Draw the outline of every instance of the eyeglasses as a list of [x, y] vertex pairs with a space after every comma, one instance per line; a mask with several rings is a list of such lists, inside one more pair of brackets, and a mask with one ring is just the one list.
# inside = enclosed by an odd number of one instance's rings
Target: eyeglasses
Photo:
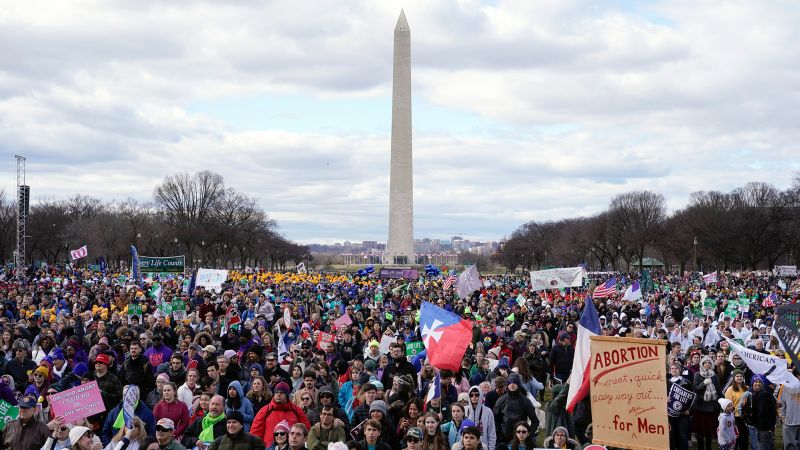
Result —
[[470, 392], [469, 397], [480, 397], [480, 394], [478, 393], [471, 393]]
[[59, 431], [62, 432], [70, 431], [69, 430], [69, 428], [67, 427], [60, 427]]
[[285, 432], [275, 432], [274, 435], [274, 437], [283, 436], [287, 436], [287, 433]]
[[519, 434], [526, 434], [529, 432], [526, 430], [522, 429], [520, 430], [516, 430], [516, 433]]
[[407, 438], [406, 441], [410, 443], [419, 443], [420, 441], [419, 439], [413, 438]]
[[39, 373], [36, 374], [34, 374], [34, 377], [37, 378], [42, 378], [45, 376]]
[[302, 397], [301, 400], [304, 401], [309, 401], [312, 399], [309, 397]]

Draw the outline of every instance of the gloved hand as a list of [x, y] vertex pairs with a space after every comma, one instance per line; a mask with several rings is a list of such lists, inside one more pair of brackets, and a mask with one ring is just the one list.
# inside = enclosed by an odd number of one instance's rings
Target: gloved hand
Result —
[[707, 378], [705, 379], [704, 380], [704, 384], [707, 385], [711, 384], [712, 381], [711, 378]]

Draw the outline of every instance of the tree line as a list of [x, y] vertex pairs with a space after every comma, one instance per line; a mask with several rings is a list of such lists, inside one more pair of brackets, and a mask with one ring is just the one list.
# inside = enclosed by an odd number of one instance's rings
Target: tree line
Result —
[[791, 188], [783, 191], [768, 183], [750, 182], [729, 192], [705, 191], [692, 193], [686, 207], [668, 214], [664, 196], [650, 191], [637, 191], [620, 194], [612, 199], [607, 209], [593, 216], [552, 221], [531, 221], [520, 226], [504, 242], [501, 251], [494, 255], [493, 260], [511, 270], [588, 264], [593, 270], [642, 270], [646, 256], [656, 258], [667, 266], [679, 269], [681, 273], [686, 270], [715, 270], [768, 269], [778, 265], [800, 265], [800, 177], [796, 177]]
[[[85, 261], [91, 262], [102, 255], [111, 268], [128, 267], [130, 259], [130, 245], [135, 245], [140, 255], [153, 256], [186, 255], [186, 266], [235, 267], [258, 266], [273, 269], [284, 269], [311, 258], [308, 248], [285, 239], [278, 233], [277, 225], [258, 204], [254, 198], [225, 185], [223, 177], [209, 170], [196, 173], [179, 173], [165, 177], [154, 189], [152, 199], [144, 202], [132, 199], [105, 202], [95, 197], [77, 194], [64, 200], [48, 199], [31, 204], [27, 223], [26, 262], [43, 261], [50, 263], [65, 263], [69, 258], [69, 251], [88, 244], [89, 256]], [[16, 200], [0, 192], [0, 260], [11, 262], [16, 248]]]

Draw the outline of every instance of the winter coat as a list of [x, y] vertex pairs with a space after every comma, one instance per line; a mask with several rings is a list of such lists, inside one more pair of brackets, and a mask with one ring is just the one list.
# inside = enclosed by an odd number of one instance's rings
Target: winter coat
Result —
[[[106, 418], [104, 425], [100, 434], [101, 441], [105, 446], [110, 442], [112, 438], [119, 430], [119, 428], [115, 428], [114, 424], [121, 410], [121, 404], [110, 411]], [[154, 436], [156, 421], [152, 412], [144, 402], [140, 400], [134, 411], [134, 415], [142, 420], [145, 426], [145, 430], [149, 436]]]
[[493, 409], [497, 421], [500, 425], [498, 429], [500, 436], [504, 442], [510, 442], [515, 436], [515, 427], [517, 422], [531, 420], [531, 429], [535, 430], [538, 428], [539, 422], [535, 412], [535, 408], [522, 388], [518, 388], [515, 392], [508, 391], [502, 396], [498, 400]]
[[240, 399], [240, 403], [239, 407], [235, 409], [229, 406], [230, 400], [229, 398], [226, 402], [225, 414], [228, 415], [233, 411], [237, 411], [241, 412], [244, 418], [244, 427], [245, 431], [249, 431], [250, 429], [255, 415], [251, 401], [243, 395], [243, 389], [241, 383], [238, 381], [231, 381], [228, 386], [229, 390], [232, 386], [237, 392], [238, 398]]
[[272, 445], [273, 439], [273, 432], [277, 424], [284, 420], [287, 421], [290, 427], [296, 423], [302, 423], [308, 428], [312, 427], [307, 417], [300, 407], [290, 402], [278, 404], [273, 399], [268, 406], [262, 408], [254, 418], [250, 432], [263, 440], [266, 445]]
[[717, 399], [724, 398], [724, 393], [721, 389], [720, 383], [716, 373], [712, 374], [711, 379], [717, 393], [716, 399], [709, 401], [704, 401], [704, 395], [706, 388], [704, 381], [706, 379], [698, 372], [694, 374], [693, 385], [694, 391], [697, 395], [693, 406], [693, 410], [711, 413], [715, 413], [719, 407]]
[[217, 439], [209, 446], [209, 450], [265, 450], [265, 443], [258, 437], [246, 432], [243, 429], [235, 435], [231, 435], [227, 433]]
[[484, 405], [484, 395], [481, 389], [477, 386], [470, 387], [470, 393], [474, 390], [480, 394], [477, 404], [474, 408], [470, 402], [466, 407], [465, 416], [465, 420], [470, 420], [476, 424], [481, 430], [481, 442], [486, 450], [495, 450], [497, 438], [495, 421], [493, 411]]

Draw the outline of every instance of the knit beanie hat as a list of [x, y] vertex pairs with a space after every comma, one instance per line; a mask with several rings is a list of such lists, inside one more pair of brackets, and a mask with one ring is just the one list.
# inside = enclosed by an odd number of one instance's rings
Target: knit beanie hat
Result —
[[286, 382], [282, 381], [276, 385], [274, 389], [274, 393], [281, 392], [288, 396], [290, 394], [290, 390], [289, 386]]
[[386, 403], [382, 400], [374, 400], [370, 405], [369, 412], [378, 411], [382, 412], [384, 416], [387, 416], [387, 407]]
[[282, 420], [282, 421], [278, 423], [275, 427], [276, 432], [281, 430], [286, 432], [288, 434], [290, 430], [290, 426], [287, 420]]

